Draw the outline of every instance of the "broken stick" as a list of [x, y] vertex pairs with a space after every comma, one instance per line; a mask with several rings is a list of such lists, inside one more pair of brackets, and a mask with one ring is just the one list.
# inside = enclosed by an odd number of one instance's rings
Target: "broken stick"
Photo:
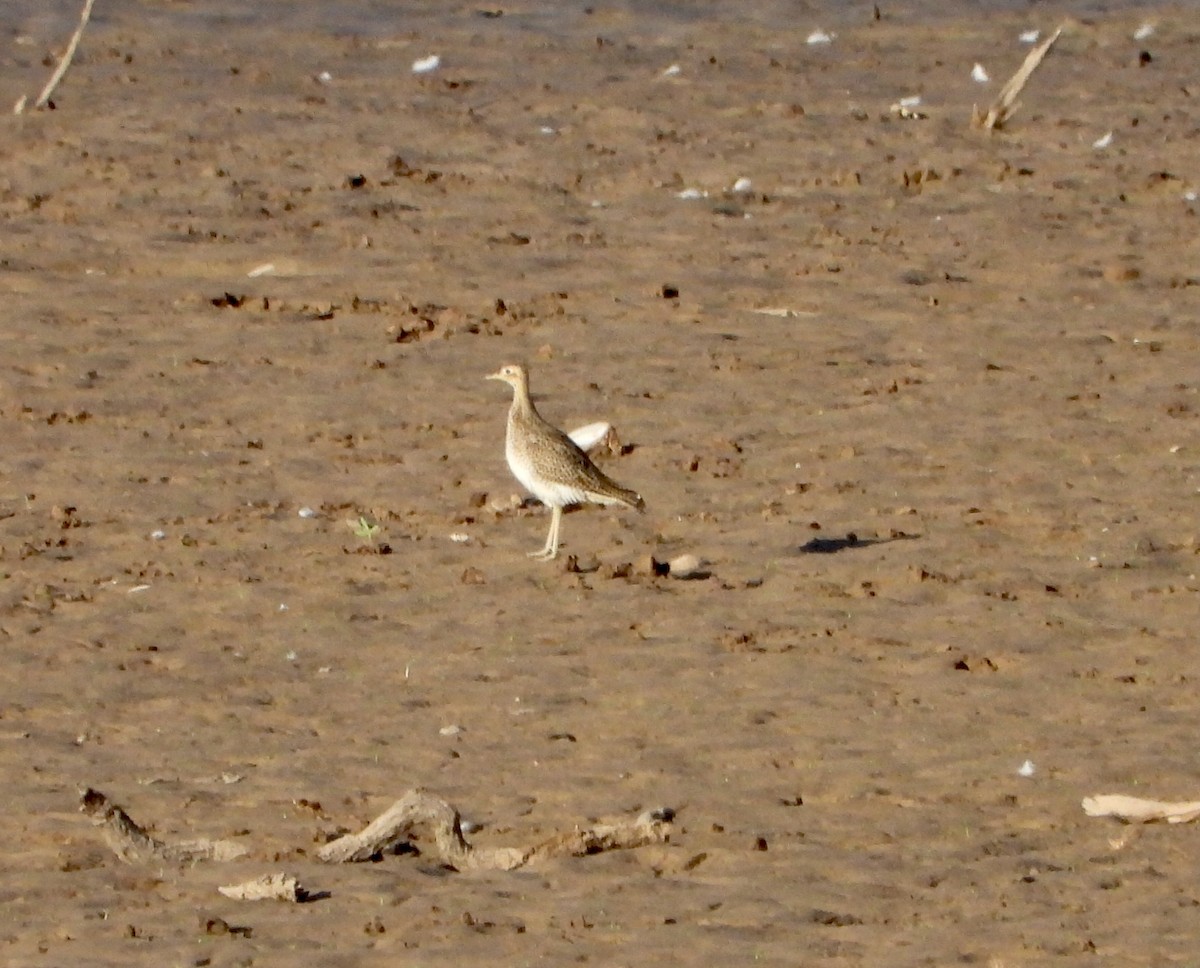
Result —
[[[668, 841], [675, 812], [669, 808], [648, 809], [635, 818], [602, 823], [555, 835], [529, 847], [476, 847], [464, 839], [459, 811], [442, 799], [418, 787], [404, 795], [359, 833], [345, 835], [324, 845], [316, 852], [319, 859], [330, 864], [367, 861], [405, 841], [413, 827], [421, 825], [433, 835], [432, 851], [443, 864], [458, 871], [481, 870], [511, 870], [554, 857], [581, 856], [611, 850], [635, 848]], [[246, 847], [231, 841], [199, 840], [170, 844], [157, 840], [100, 791], [89, 788], [82, 791], [80, 809], [101, 828], [107, 845], [126, 863], [205, 860], [230, 861], [248, 854]], [[274, 875], [227, 889], [242, 897], [295, 897], [302, 900], [307, 896], [291, 877]]]
[[511, 870], [555, 856], [580, 856], [607, 850], [633, 848], [667, 841], [674, 812], [669, 807], [646, 811], [634, 819], [589, 827], [558, 835], [528, 848], [500, 847], [475, 847], [464, 839], [458, 811], [444, 800], [418, 788], [408, 793], [357, 834], [350, 834], [328, 843], [318, 851], [319, 859], [332, 863], [366, 861], [401, 842], [415, 824], [426, 824], [431, 829], [442, 863], [456, 870]]
[[1002, 127], [1020, 106], [1016, 99], [1034, 71], [1045, 57], [1062, 32], [1064, 26], [1060, 26], [1056, 31], [1040, 44], [1031, 50], [1018, 70], [1001, 89], [997, 97], [985, 113], [981, 113], [977, 105], [973, 108], [972, 119], [973, 126], [989, 130]]
[[[72, 61], [91, 14], [94, 0], [85, 0], [79, 24], [70, 40], [67, 48], [55, 71], [35, 101], [33, 106], [36, 110], [45, 107], [49, 102], [55, 90], [67, 71]], [[13, 110], [13, 114], [23, 114], [27, 98], [23, 95], [17, 102]]]
[[92, 818], [94, 824], [101, 827], [105, 841], [119, 859], [129, 864], [152, 861], [190, 862], [204, 860], [229, 861], [245, 855], [248, 851], [240, 845], [230, 841], [199, 840], [168, 844], [153, 838], [118, 805], [114, 803], [102, 792], [89, 788], [81, 791], [80, 810]]
[[295, 877], [281, 872], [267, 875], [239, 884], [218, 887], [218, 891], [224, 896], [239, 900], [262, 900], [266, 899], [281, 900], [293, 903], [299, 903], [308, 899], [310, 895], [300, 885]]

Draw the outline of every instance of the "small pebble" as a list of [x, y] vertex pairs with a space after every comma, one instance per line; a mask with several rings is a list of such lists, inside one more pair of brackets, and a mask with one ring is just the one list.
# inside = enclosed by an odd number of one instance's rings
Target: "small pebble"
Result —
[[1036, 773], [1036, 768], [1033, 762], [1027, 759], [1018, 769], [1018, 774], [1023, 777], [1031, 777]]
[[451, 724], [442, 727], [438, 730], [440, 735], [449, 737], [458, 735], [464, 732], [464, 728], [460, 725], [455, 724]]
[[684, 580], [708, 577], [709, 573], [706, 568], [703, 560], [692, 554], [684, 554], [671, 559], [667, 566], [671, 577]]
[[806, 43], [810, 45], [817, 45], [830, 44], [835, 35], [818, 28], [807, 36]]
[[310, 507], [305, 506], [298, 509], [298, 516], [305, 519], [316, 518], [317, 512]]
[[988, 83], [990, 78], [985, 68], [977, 62], [972, 69], [972, 79], [978, 83]]
[[1119, 283], [1135, 281], [1140, 278], [1141, 274], [1140, 270], [1132, 266], [1117, 264], [1110, 264], [1104, 268], [1102, 273], [1105, 280], [1112, 283]]
[[422, 58], [413, 62], [411, 69], [413, 73], [426, 73], [437, 69], [440, 65], [440, 58], [437, 54]]

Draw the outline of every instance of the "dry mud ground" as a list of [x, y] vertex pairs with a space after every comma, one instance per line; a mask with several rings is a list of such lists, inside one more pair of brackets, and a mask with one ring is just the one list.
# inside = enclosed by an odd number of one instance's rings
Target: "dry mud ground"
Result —
[[[467, 6], [379, 37], [187, 20], [193, 7], [150, 5], [93, 22], [52, 111], [2, 121], [3, 319], [0, 771], [4, 784], [0, 960], [9, 965], [699, 965], [1194, 964], [1200, 830], [1085, 818], [1080, 798], [1103, 791], [1188, 799], [1198, 796], [1196, 678], [1200, 255], [1193, 181], [1200, 149], [1200, 35], [1186, 10], [1070, 21], [1008, 130], [985, 136], [967, 121], [1023, 58], [1020, 30], [1055, 27], [1055, 15], [990, 15], [948, 24], [853, 20], [824, 48], [805, 44], [809, 29], [574, 10], [547, 29], [518, 5], [497, 18]], [[500, 874], [448, 874], [423, 856], [334, 869], [314, 862], [315, 847], [420, 784], [456, 802], [487, 844], [525, 843], [584, 822], [665, 804], [680, 810], [671, 843]], [[607, 418], [628, 446], [602, 466], [646, 497], [647, 515], [590, 508], [565, 518], [563, 538], [585, 573], [526, 559], [546, 534], [542, 508], [504, 509], [516, 488], [502, 460], [507, 389], [481, 377], [507, 361], [529, 360], [543, 413], [564, 427]], [[82, 784], [100, 787], [165, 838], [232, 836], [252, 849], [246, 862], [124, 867], [74, 808]], [[42, 85], [61, 38], [7, 41], [3, 64], [5, 106]], [[215, 886], [282, 869], [329, 897], [303, 905], [231, 902]], [[709, 578], [684, 582], [613, 567], [690, 552], [711, 561]], [[897, 120], [888, 105], [920, 93], [928, 120]], [[410, 63], [434, 52], [443, 66], [415, 76]], [[381, 530], [369, 541], [346, 525], [362, 516]]]

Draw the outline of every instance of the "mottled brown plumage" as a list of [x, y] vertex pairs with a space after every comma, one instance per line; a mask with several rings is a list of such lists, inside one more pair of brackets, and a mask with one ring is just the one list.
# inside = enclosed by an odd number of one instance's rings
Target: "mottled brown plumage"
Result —
[[508, 364], [486, 378], [504, 382], [512, 387], [514, 394], [508, 417], [506, 439], [506, 459], [513, 474], [532, 494], [552, 509], [552, 519], [545, 546], [530, 556], [549, 560], [557, 556], [563, 507], [587, 502], [605, 505], [623, 505], [642, 511], [645, 503], [637, 493], [621, 486], [607, 477], [567, 435], [544, 420], [533, 405], [529, 392], [527, 370], [519, 364]]

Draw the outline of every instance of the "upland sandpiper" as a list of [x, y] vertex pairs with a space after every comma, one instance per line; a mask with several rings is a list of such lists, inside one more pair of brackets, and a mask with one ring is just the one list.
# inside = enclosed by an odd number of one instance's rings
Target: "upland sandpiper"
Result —
[[561, 521], [564, 507], [588, 502], [603, 505], [623, 505], [642, 511], [645, 503], [639, 494], [616, 483], [606, 476], [567, 435], [543, 419], [530, 399], [527, 370], [520, 364], [508, 364], [486, 378], [506, 382], [513, 390], [513, 400], [508, 416], [506, 438], [506, 459], [512, 473], [528, 491], [553, 510], [545, 547], [529, 556], [545, 560], [556, 558], [558, 549]]

